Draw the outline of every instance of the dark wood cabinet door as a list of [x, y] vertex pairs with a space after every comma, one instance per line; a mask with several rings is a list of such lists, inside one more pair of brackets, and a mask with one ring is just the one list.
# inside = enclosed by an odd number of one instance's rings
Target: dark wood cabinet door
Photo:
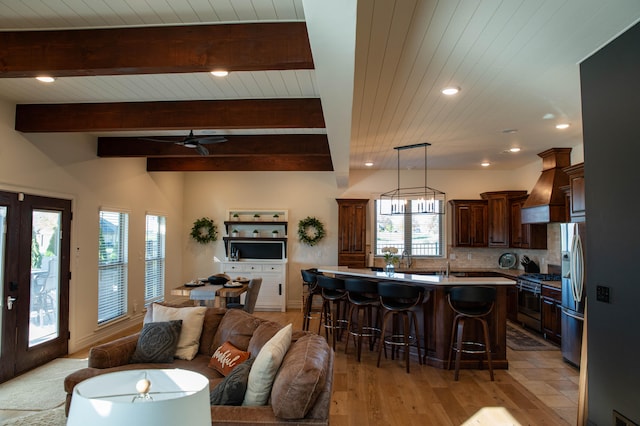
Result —
[[547, 224], [522, 224], [521, 213], [523, 204], [526, 200], [527, 196], [521, 196], [510, 200], [510, 247], [518, 248], [537, 249], [547, 249]]
[[452, 213], [453, 235], [453, 245], [459, 247], [485, 247], [488, 245], [487, 228], [487, 204], [485, 200], [452, 200], [450, 203]]
[[571, 222], [581, 222], [585, 221], [585, 213], [586, 211], [585, 198], [584, 162], [562, 169], [569, 176], [570, 184], [570, 210]]
[[368, 199], [338, 199], [338, 253], [338, 262], [340, 266], [359, 267], [365, 267], [366, 259], [366, 211]]
[[545, 338], [559, 344], [561, 341], [561, 290], [545, 286], [542, 287], [541, 307], [541, 317], [542, 331]]
[[505, 196], [501, 196], [497, 197], [492, 197], [488, 198], [488, 247], [508, 247], [509, 243], [509, 224], [510, 212], [508, 209], [508, 198]]

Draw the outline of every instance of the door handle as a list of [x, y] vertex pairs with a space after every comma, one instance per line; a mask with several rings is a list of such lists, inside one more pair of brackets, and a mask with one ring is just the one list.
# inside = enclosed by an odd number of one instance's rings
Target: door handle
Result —
[[13, 305], [17, 300], [17, 298], [12, 296], [8, 296], [7, 299], [7, 308], [8, 310], [12, 310], [13, 309]]

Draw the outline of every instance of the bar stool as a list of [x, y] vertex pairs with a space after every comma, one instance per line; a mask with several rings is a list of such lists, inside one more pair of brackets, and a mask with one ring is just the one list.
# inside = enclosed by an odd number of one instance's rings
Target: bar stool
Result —
[[[419, 337], [419, 331], [416, 313], [412, 308], [422, 303], [424, 291], [422, 287], [394, 283], [390, 282], [380, 282], [378, 285], [378, 292], [381, 305], [385, 310], [382, 322], [382, 326], [381, 337], [379, 345], [377, 367], [379, 367], [383, 348], [384, 348], [386, 359], [386, 345], [392, 345], [392, 359], [394, 359], [394, 355], [398, 346], [404, 346], [407, 373], [410, 373], [409, 362], [409, 349], [412, 342], [415, 342], [418, 352], [418, 360], [420, 365], [422, 365], [422, 358]], [[395, 324], [398, 318], [402, 319], [401, 325], [402, 327], [402, 335], [395, 328], [389, 336], [385, 334], [387, 323], [390, 317]], [[415, 335], [411, 335], [411, 325], [414, 325]]]
[[340, 314], [346, 305], [347, 295], [344, 284], [344, 280], [337, 278], [321, 275], [317, 275], [317, 284], [320, 288], [323, 302], [318, 331], [318, 335], [323, 326], [325, 329], [325, 335], [328, 342], [330, 331], [332, 335], [332, 341], [334, 352], [336, 345], [336, 340], [342, 336], [337, 336], [345, 327], [346, 320], [344, 318], [344, 314]]
[[317, 285], [317, 276], [323, 273], [318, 272], [316, 268], [309, 269], [302, 269], [301, 272], [303, 284], [307, 289], [306, 298], [303, 293], [303, 330], [307, 331], [309, 330], [310, 320], [314, 318], [312, 315], [313, 309], [313, 302], [314, 296], [319, 296], [321, 299], [321, 290]]
[[[491, 348], [488, 325], [486, 318], [492, 311], [496, 298], [496, 289], [493, 287], [471, 286], [463, 287], [452, 287], [449, 291], [447, 298], [450, 306], [456, 314], [453, 322], [449, 355], [447, 368], [450, 369], [452, 354], [455, 350], [456, 354], [454, 379], [456, 382], [459, 378], [459, 370], [462, 352], [474, 354], [484, 353], [486, 356], [491, 381], [495, 380], [494, 379], [491, 356]], [[484, 343], [471, 341], [463, 341], [465, 323], [467, 319], [481, 322]]]
[[[380, 305], [378, 293], [378, 286], [377, 282], [355, 278], [350, 278], [344, 280], [348, 300], [350, 304], [347, 319], [347, 338], [345, 346], [345, 353], [347, 353], [350, 334], [354, 339], [357, 349], [357, 359], [359, 363], [361, 359], [362, 341], [363, 337], [368, 337], [370, 350], [372, 350], [376, 340], [380, 333], [380, 328], [376, 326], [380, 319]], [[353, 319], [354, 309], [356, 316], [356, 323], [354, 328]], [[374, 325], [373, 311], [375, 310], [376, 316]]]

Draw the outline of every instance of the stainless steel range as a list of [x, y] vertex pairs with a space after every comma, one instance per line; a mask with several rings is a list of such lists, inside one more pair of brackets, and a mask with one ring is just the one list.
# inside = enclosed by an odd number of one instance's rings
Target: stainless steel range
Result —
[[560, 275], [554, 274], [530, 273], [521, 274], [517, 279], [518, 299], [518, 306], [517, 321], [536, 331], [541, 332], [541, 290], [542, 284], [546, 281], [560, 281]]

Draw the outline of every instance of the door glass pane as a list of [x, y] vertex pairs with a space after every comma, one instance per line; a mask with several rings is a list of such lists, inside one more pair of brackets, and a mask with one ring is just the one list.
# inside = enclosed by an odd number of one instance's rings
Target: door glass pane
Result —
[[[0, 206], [0, 307], [4, 308], [5, 299], [4, 290], [4, 286], [3, 284], [5, 280], [4, 275], [5, 255], [6, 233], [6, 223], [7, 207], [3, 206]], [[0, 330], [4, 330], [2, 321], [4, 316], [2, 311], [0, 313]], [[0, 353], [2, 353], [2, 339], [0, 339]]]
[[59, 267], [61, 212], [54, 211], [34, 210], [32, 217], [31, 270], [31, 290], [29, 336], [29, 347], [33, 346], [58, 337], [59, 333], [58, 321], [59, 315]]

